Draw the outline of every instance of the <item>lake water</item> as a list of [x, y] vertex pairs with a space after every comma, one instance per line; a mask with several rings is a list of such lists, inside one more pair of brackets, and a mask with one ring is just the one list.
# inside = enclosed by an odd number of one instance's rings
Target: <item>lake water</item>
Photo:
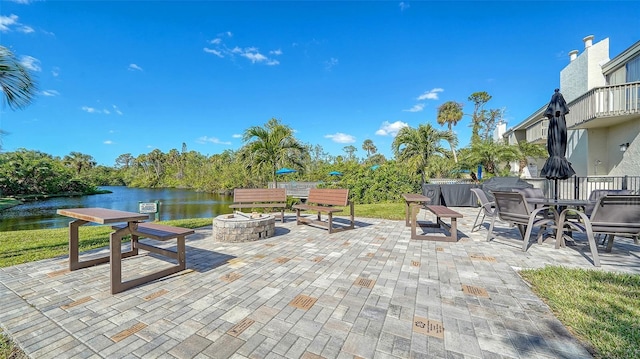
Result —
[[134, 212], [138, 212], [139, 202], [150, 202], [159, 201], [159, 220], [194, 218], [212, 218], [221, 214], [232, 213], [228, 206], [233, 201], [233, 197], [182, 189], [152, 189], [130, 188], [119, 186], [106, 186], [99, 188], [112, 191], [112, 193], [77, 197], [63, 197], [31, 202], [26, 203], [0, 212], [0, 231], [42, 229], [67, 227], [71, 219], [56, 214], [56, 210], [63, 208], [99, 207]]

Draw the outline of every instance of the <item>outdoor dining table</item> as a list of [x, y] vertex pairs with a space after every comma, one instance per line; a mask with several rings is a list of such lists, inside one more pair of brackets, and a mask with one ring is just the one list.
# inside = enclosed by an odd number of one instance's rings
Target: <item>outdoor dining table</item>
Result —
[[411, 206], [419, 204], [426, 204], [431, 202], [431, 198], [420, 194], [401, 194], [405, 201], [405, 222], [406, 226], [411, 226]]
[[[138, 254], [138, 248], [156, 251], [161, 254], [168, 255], [168, 251], [149, 245], [137, 243], [137, 236], [150, 237], [150, 232], [142, 232], [143, 226], [160, 229], [170, 228], [166, 226], [149, 224], [139, 222], [149, 219], [149, 215], [103, 208], [72, 208], [70, 209], [58, 209], [57, 214], [76, 219], [69, 223], [69, 270], [72, 271], [103, 263], [110, 262], [111, 293], [114, 294], [137, 285], [171, 274], [184, 269], [184, 258], [175, 266], [124, 282], [122, 282], [122, 265], [121, 260]], [[79, 227], [90, 222], [100, 224], [120, 224], [113, 227], [114, 231], [110, 235], [110, 251], [109, 255], [82, 261], [79, 258]], [[128, 235], [132, 236], [130, 251], [123, 252], [121, 247], [122, 237]], [[183, 236], [194, 232], [187, 229], [180, 233], [171, 234], [170, 237], [177, 237], [182, 236], [182, 243], [178, 241], [179, 253], [184, 252]], [[180, 258], [180, 254], [174, 258]]]
[[[537, 205], [541, 205], [553, 207], [559, 213], [564, 209], [568, 207], [572, 207], [579, 211], [584, 211], [585, 206], [594, 202], [588, 200], [572, 199], [539, 198], [526, 198], [527, 203]], [[568, 231], [566, 234], [566, 238], [570, 239], [570, 243], [573, 243], [572, 232]], [[562, 245], [559, 243], [564, 243], [564, 238], [560, 241], [557, 240], [556, 248]], [[556, 222], [556, 226], [558, 225]]]

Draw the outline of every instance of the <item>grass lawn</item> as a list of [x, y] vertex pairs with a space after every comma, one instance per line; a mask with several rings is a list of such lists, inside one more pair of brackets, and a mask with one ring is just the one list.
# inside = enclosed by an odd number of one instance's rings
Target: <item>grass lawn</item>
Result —
[[539, 270], [524, 270], [519, 273], [530, 283], [535, 294], [546, 302], [560, 321], [571, 330], [576, 337], [589, 344], [596, 358], [640, 358], [640, 275], [617, 274], [595, 270], [572, 269], [560, 267], [547, 267]]
[[[585, 270], [556, 267], [547, 267], [543, 269], [521, 271], [521, 276], [532, 285], [532, 290], [549, 305], [555, 314], [575, 335], [589, 346], [596, 358], [640, 358], [640, 275], [614, 274], [596, 270]], [[66, 255], [68, 250], [68, 228], [55, 229], [0, 232], [0, 268], [32, 261]], [[358, 217], [404, 220], [404, 203], [385, 203], [381, 204], [356, 204], [354, 214]], [[80, 230], [80, 251], [108, 246], [110, 226], [82, 226]], [[182, 227], [195, 228], [211, 225], [211, 218], [165, 221], [160, 223]], [[0, 333], [0, 359], [15, 358], [11, 353], [18, 349]]]

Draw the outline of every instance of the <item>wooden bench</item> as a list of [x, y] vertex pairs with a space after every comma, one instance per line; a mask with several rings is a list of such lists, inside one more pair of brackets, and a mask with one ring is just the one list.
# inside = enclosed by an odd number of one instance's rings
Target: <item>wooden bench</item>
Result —
[[234, 203], [228, 206], [233, 209], [250, 208], [280, 208], [281, 212], [281, 220], [284, 224], [284, 214], [287, 202], [286, 188], [253, 189], [239, 189], [234, 189]]
[[[115, 231], [111, 235], [111, 256], [110, 260], [112, 268], [111, 281], [111, 288], [112, 294], [118, 293], [138, 285], [170, 275], [184, 270], [186, 266], [185, 236], [196, 233], [193, 229], [183, 228], [151, 223], [132, 223], [112, 226]], [[122, 282], [122, 273], [121, 262], [122, 258], [133, 256], [138, 254], [138, 249], [143, 249], [176, 260], [177, 264], [171, 267], [130, 280]], [[174, 251], [139, 242], [140, 237], [147, 238], [161, 241], [165, 241], [173, 238], [177, 239], [177, 250]], [[124, 253], [121, 250], [121, 244], [122, 236], [131, 235], [131, 251]]]
[[[421, 206], [419, 205], [412, 205], [411, 216], [412, 214], [411, 223], [411, 239], [432, 240], [438, 241], [457, 242], [457, 218], [463, 218], [463, 215], [445, 206], [437, 205], [426, 205], [424, 208], [436, 215], [436, 223], [417, 223], [417, 215]], [[442, 236], [423, 234], [420, 235], [416, 233], [416, 226], [438, 228], [443, 228], [449, 232], [449, 236]], [[441, 218], [449, 218], [451, 222], [450, 224], [443, 222]]]
[[[306, 203], [292, 206], [296, 211], [296, 216], [297, 224], [314, 224], [319, 225], [328, 229], [329, 233], [355, 228], [354, 221], [354, 204], [348, 200], [348, 189], [325, 189], [311, 188]], [[346, 226], [333, 227], [333, 213], [342, 212], [343, 208], [337, 208], [334, 206], [346, 206], [349, 205], [350, 211], [350, 224]], [[317, 212], [317, 220], [309, 218], [301, 217], [301, 211], [312, 211]], [[321, 218], [322, 213], [328, 214], [328, 220], [324, 222]]]

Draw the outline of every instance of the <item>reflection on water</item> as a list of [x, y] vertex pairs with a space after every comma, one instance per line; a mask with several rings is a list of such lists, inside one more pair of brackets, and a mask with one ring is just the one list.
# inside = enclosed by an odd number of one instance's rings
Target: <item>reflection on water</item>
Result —
[[56, 214], [56, 210], [62, 208], [99, 207], [134, 212], [138, 212], [138, 203], [159, 201], [159, 220], [191, 218], [212, 218], [221, 214], [232, 213], [228, 206], [232, 201], [232, 197], [183, 189], [148, 189], [130, 188], [119, 186], [106, 186], [100, 188], [112, 191], [114, 193], [77, 197], [64, 197], [26, 203], [0, 212], [0, 231], [55, 228], [66, 227], [71, 219]]

